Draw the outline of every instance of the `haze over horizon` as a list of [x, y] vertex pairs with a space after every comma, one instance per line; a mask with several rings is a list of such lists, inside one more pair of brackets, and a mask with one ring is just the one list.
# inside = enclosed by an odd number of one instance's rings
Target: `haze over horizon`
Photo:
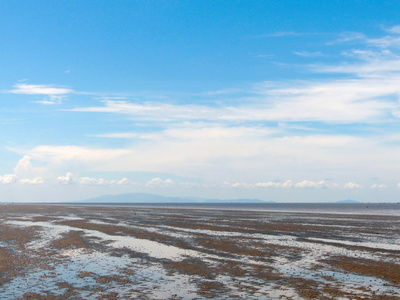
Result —
[[349, 199], [365, 202], [398, 202], [400, 195], [400, 39], [399, 2], [395, 1], [202, 1], [9, 1], [0, 1], [0, 66], [1, 136], [0, 167], [0, 201], [25, 201], [39, 202], [72, 201], [108, 194], [147, 193], [178, 197], [198, 197], [218, 199], [256, 198], [267, 201], [288, 202], [328, 202]]

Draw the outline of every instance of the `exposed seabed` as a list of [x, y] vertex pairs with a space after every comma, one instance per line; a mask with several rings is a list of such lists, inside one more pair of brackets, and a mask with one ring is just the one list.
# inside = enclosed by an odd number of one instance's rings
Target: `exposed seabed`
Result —
[[400, 216], [351, 215], [227, 210], [73, 206], [29, 205], [1, 205], [0, 210], [0, 295], [5, 299], [202, 299], [211, 298], [278, 299], [400, 299]]

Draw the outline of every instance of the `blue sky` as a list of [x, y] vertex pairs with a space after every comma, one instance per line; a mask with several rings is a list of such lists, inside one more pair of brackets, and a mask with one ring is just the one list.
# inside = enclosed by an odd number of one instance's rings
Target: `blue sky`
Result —
[[335, 201], [350, 198], [362, 201], [383, 202], [398, 201], [400, 194], [400, 101], [400, 23], [398, 16], [400, 4], [395, 1], [1, 1], [0, 6], [0, 121], [2, 125], [0, 155], [0, 196], [3, 201], [72, 201], [105, 194], [145, 192], [174, 196], [192, 196], [214, 198], [255, 198], [285, 202]]

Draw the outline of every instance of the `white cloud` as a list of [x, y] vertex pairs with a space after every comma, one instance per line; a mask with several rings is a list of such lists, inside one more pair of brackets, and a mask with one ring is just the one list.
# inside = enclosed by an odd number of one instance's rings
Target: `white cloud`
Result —
[[299, 188], [321, 188], [328, 187], [327, 183], [325, 181], [321, 181], [317, 182], [306, 180], [302, 180], [304, 181], [299, 182], [294, 185], [294, 187]]
[[83, 177], [79, 179], [79, 183], [85, 185], [105, 185], [109, 183], [102, 178], [95, 178]]
[[64, 97], [52, 96], [49, 100], [45, 100], [35, 101], [33, 102], [45, 105], [52, 105], [61, 103], [61, 102], [63, 98]]
[[72, 184], [74, 180], [74, 177], [72, 173], [68, 172], [65, 176], [58, 176], [57, 178], [57, 182], [61, 184]]
[[0, 183], [4, 183], [8, 184], [12, 183], [29, 184], [44, 184], [44, 179], [39, 176], [35, 176], [39, 169], [32, 166], [31, 161], [31, 157], [25, 154], [18, 162], [14, 170], [14, 174], [10, 174], [2, 176], [0, 176]]
[[[292, 180], [287, 180], [285, 181], [277, 181], [259, 182], [254, 184], [250, 183], [236, 182], [238, 183], [230, 184], [229, 182], [225, 182], [224, 185], [225, 187], [242, 188], [281, 188], [285, 189], [289, 188], [304, 189], [311, 189], [332, 188], [336, 189], [340, 186], [336, 183], [328, 183], [322, 180], [320, 181], [314, 181], [306, 180], [295, 182]], [[351, 182], [344, 184], [344, 189], [362, 188], [362, 186]], [[370, 188], [386, 188], [386, 185], [380, 185], [378, 186], [373, 186]]]
[[[254, 155], [261, 152], [263, 146], [259, 141], [274, 131], [261, 128], [249, 128], [245, 127], [229, 128], [220, 126], [183, 124], [157, 133], [139, 135], [140, 139], [134, 146], [126, 149], [96, 149], [74, 146], [39, 146], [25, 152], [37, 160], [43, 161], [56, 168], [70, 164], [80, 164], [82, 168], [89, 168], [93, 170], [118, 171], [166, 171], [172, 167], [176, 168], [183, 165], [192, 166], [201, 164], [220, 157], [245, 157], [249, 155]], [[249, 142], [248, 146], [244, 146], [242, 142]]]
[[218, 118], [216, 114], [218, 110], [204, 106], [192, 105], [176, 105], [153, 102], [155, 103], [146, 103], [142, 104], [130, 103], [126, 101], [118, 101], [109, 100], [103, 101], [106, 105], [95, 107], [85, 107], [70, 109], [70, 111], [85, 112], [95, 112], [118, 113], [131, 115], [142, 119], [151, 120], [163, 121], [182, 120], [203, 119]]
[[356, 39], [360, 42], [359, 49], [346, 50], [342, 54], [348, 57], [353, 57], [364, 61], [360, 63], [345, 63], [341, 65], [323, 66], [318, 66], [313, 70], [318, 71], [329, 72], [351, 73], [361, 77], [374, 77], [384, 79], [391, 79], [392, 75], [400, 73], [400, 58], [399, 54], [400, 44], [400, 37], [398, 33], [400, 26], [396, 26], [385, 30], [392, 34], [377, 38], [368, 38], [367, 36], [360, 34], [352, 34], [353, 38], [347, 40], [352, 40]]
[[71, 172], [67, 172], [65, 176], [58, 176], [57, 178], [57, 182], [61, 184], [69, 185], [74, 184], [90, 186], [105, 186], [120, 185], [118, 186], [127, 185], [136, 185], [138, 184], [132, 182], [127, 178], [123, 178], [119, 180], [106, 180], [102, 178], [82, 177], [76, 176], [71, 173]]
[[13, 85], [14, 89], [7, 91], [10, 93], [18, 94], [35, 95], [63, 95], [68, 94], [73, 92], [73, 90], [67, 88], [54, 86], [52, 85], [37, 85], [20, 83], [18, 84]]
[[339, 186], [335, 183], [329, 184], [322, 180], [320, 181], [314, 181], [306, 180], [300, 181], [296, 183], [291, 180], [287, 180], [283, 182], [277, 181], [259, 182], [254, 185], [255, 187], [270, 188], [298, 188], [302, 189], [307, 188], [335, 188]]
[[132, 182], [127, 178], [126, 177], [119, 180], [113, 180], [109, 183], [111, 184], [120, 185], [134, 185], [136, 184]]
[[17, 178], [15, 174], [8, 174], [6, 175], [0, 176], [0, 183], [3, 184], [11, 184], [16, 182], [17, 180]]
[[33, 172], [33, 168], [31, 162], [31, 157], [27, 155], [24, 155], [22, 159], [19, 160], [15, 168], [14, 169], [14, 175], [15, 173], [17, 177], [23, 177], [21, 178], [27, 177], [31, 177]]
[[280, 183], [278, 182], [268, 181], [270, 182], [260, 182], [255, 184], [256, 187], [261, 187], [265, 188], [278, 187], [280, 186]]
[[48, 98], [36, 102], [47, 105], [52, 104], [60, 103], [66, 95], [75, 92], [71, 89], [63, 87], [59, 87], [52, 85], [38, 85], [22, 83], [17, 84], [13, 85], [13, 89], [6, 91], [9, 93], [15, 94], [34, 95], [47, 95]]
[[44, 184], [44, 179], [40, 177], [36, 177], [31, 179], [29, 178], [21, 179], [20, 178], [19, 183], [24, 184], [32, 184], [36, 185], [40, 184]]
[[369, 188], [374, 189], [380, 189], [387, 188], [387, 185], [383, 184], [374, 184]]
[[[210, 182], [220, 182], [226, 179], [232, 182], [257, 182], [265, 176], [265, 170], [271, 170], [276, 178], [283, 178], [289, 174], [299, 183], [303, 180], [305, 169], [319, 173], [322, 178], [333, 177], [339, 174], [330, 174], [331, 170], [342, 172], [353, 168], [357, 169], [369, 168], [363, 162], [376, 153], [385, 153], [379, 168], [395, 168], [400, 164], [394, 160], [398, 155], [395, 147], [389, 151], [380, 145], [381, 141], [340, 135], [326, 134], [321, 134], [298, 136], [282, 136], [281, 129], [269, 129], [261, 127], [226, 127], [219, 125], [202, 123], [194, 124], [183, 123], [158, 132], [138, 134], [135, 143], [125, 149], [106, 149], [72, 146], [39, 146], [24, 152], [34, 159], [39, 161], [54, 173], [67, 168], [72, 165], [80, 169], [68, 169], [75, 172], [156, 172], [169, 173], [173, 172], [182, 176], [203, 178]], [[365, 149], [360, 153], [359, 148]]]
[[271, 188], [290, 188], [294, 186], [294, 184], [292, 180], [287, 180], [284, 182], [276, 182], [272, 181], [266, 182], [260, 182], [255, 184], [256, 187]]
[[157, 188], [162, 188], [169, 187], [175, 184], [171, 179], [168, 179], [164, 180], [160, 178], [153, 178], [146, 183], [146, 187]]
[[235, 188], [237, 187], [240, 188], [253, 188], [254, 186], [253, 184], [243, 183], [234, 183], [230, 186]]
[[360, 185], [352, 182], [347, 182], [349, 183], [345, 183], [344, 186], [345, 189], [357, 189], [362, 188], [364, 187]]

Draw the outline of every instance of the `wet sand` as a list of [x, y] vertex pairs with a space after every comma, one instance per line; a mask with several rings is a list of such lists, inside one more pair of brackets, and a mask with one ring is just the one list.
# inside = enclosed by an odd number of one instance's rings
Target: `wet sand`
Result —
[[223, 210], [129, 207], [108, 207], [41, 205], [0, 205], [0, 294], [2, 299], [226, 299], [400, 299], [400, 216], [352, 215]]

